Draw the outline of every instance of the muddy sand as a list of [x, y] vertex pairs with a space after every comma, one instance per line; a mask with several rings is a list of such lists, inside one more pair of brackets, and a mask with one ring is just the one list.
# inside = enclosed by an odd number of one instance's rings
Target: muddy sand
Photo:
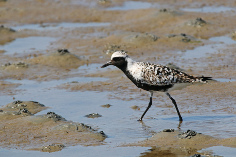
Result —
[[[15, 155], [18, 149], [27, 151], [20, 152], [20, 157], [29, 152], [37, 156], [44, 152], [56, 152], [58, 156], [79, 154], [89, 156], [96, 154], [115, 156], [192, 156], [196, 154], [206, 155], [233, 156], [236, 150], [236, 112], [235, 108], [236, 96], [236, 8], [236, 2], [232, 0], [224, 1], [215, 0], [193, 1], [186, 0], [172, 1], [165, 1], [85, 0], [80, 1], [72, 0], [68, 1], [22, 0], [2, 0], [0, 4], [0, 93], [1, 100], [0, 123], [0, 153]], [[183, 123], [179, 124], [174, 108], [169, 99], [162, 94], [155, 94], [153, 106], [141, 124], [136, 121], [145, 109], [148, 102], [148, 92], [136, 88], [121, 71], [113, 67], [101, 69], [101, 65], [109, 61], [111, 54], [117, 50], [125, 50], [133, 59], [171, 66], [196, 76], [210, 76], [216, 79], [205, 84], [193, 85], [171, 93], [179, 105], [180, 111], [184, 119]], [[190, 129], [195, 136], [187, 137], [179, 136]], [[171, 132], [163, 132], [163, 129], [175, 129]]]

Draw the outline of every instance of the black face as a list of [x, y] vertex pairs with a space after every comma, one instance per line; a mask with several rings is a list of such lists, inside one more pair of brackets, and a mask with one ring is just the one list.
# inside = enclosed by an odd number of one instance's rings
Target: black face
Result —
[[113, 65], [121, 69], [123, 66], [127, 66], [125, 65], [127, 64], [124, 57], [114, 57], [111, 62], [113, 63]]
[[122, 70], [126, 68], [127, 64], [127, 63], [124, 57], [114, 57], [113, 59], [102, 66], [102, 68], [106, 67], [110, 65], [113, 65], [121, 69]]

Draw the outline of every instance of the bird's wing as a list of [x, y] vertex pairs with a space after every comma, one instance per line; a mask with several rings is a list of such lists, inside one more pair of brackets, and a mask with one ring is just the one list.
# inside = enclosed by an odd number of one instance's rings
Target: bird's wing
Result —
[[142, 67], [142, 73], [141, 71], [142, 77], [141, 82], [146, 84], [153, 85], [169, 85], [177, 83], [189, 83], [197, 81], [198, 78], [187, 74], [178, 70], [169, 68], [170, 67], [165, 66], [148, 63], [139, 62], [139, 63]]

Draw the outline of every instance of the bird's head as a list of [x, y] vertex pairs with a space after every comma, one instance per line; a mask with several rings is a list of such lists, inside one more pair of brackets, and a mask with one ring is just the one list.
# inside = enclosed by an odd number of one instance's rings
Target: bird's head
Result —
[[104, 68], [110, 65], [113, 65], [121, 69], [123, 69], [121, 68], [127, 65], [127, 60], [126, 60], [128, 57], [127, 53], [124, 51], [117, 51], [113, 53], [111, 57], [111, 60], [107, 62], [107, 63], [100, 67], [103, 68]]

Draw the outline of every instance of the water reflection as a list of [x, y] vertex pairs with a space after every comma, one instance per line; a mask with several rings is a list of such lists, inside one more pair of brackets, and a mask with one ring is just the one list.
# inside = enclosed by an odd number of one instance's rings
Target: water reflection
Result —
[[223, 36], [219, 36], [221, 37], [213, 37], [208, 40], [213, 42], [215, 42], [211, 44], [207, 44], [203, 46], [198, 47], [192, 50], [188, 50], [184, 52], [178, 52], [183, 54], [182, 58], [187, 59], [200, 58], [208, 56], [206, 55], [217, 53], [220, 48], [227, 47], [227, 46], [232, 44], [236, 44], [236, 41], [232, 39], [229, 37]]
[[147, 2], [131, 1], [127, 1], [121, 6], [117, 6], [108, 8], [105, 10], [122, 10], [120, 11], [124, 10], [122, 11], [126, 10], [130, 10], [141, 9], [146, 9], [151, 7], [152, 5], [152, 4]]
[[165, 148], [161, 147], [152, 147], [152, 148], [143, 153], [141, 153], [140, 157], [181, 157], [179, 156], [184, 157], [189, 156], [198, 152], [197, 151], [196, 149], [193, 149], [189, 151], [184, 148], [180, 148], [176, 147], [178, 148], [169, 147]]
[[28, 53], [34, 51], [34, 52], [37, 51], [44, 50], [51, 45], [52, 42], [56, 41], [56, 38], [51, 37], [47, 37], [33, 36], [34, 37], [18, 38], [13, 41], [2, 46], [0, 44], [0, 49], [5, 51], [7, 54], [22, 53]]

